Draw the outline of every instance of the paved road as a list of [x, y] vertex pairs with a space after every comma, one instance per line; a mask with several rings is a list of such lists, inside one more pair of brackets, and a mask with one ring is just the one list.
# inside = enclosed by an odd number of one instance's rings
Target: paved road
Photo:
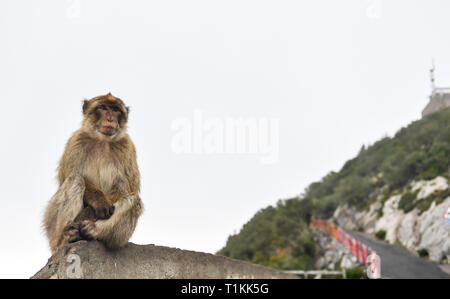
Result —
[[375, 250], [380, 257], [381, 273], [382, 278], [420, 279], [421, 278], [433, 278], [450, 279], [450, 274], [445, 273], [440, 269], [438, 264], [417, 256], [402, 247], [391, 245], [385, 242], [376, 240], [373, 239], [364, 234], [356, 232], [349, 232], [350, 235], [357, 238], [366, 245]]

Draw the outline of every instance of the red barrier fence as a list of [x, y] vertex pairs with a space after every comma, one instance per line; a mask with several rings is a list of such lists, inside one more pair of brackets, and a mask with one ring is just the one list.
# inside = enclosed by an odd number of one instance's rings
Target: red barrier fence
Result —
[[367, 257], [370, 253], [375, 252], [374, 250], [360, 242], [358, 239], [354, 238], [346, 233], [338, 226], [326, 220], [316, 219], [311, 221], [310, 226], [311, 229], [320, 230], [324, 231], [335, 238], [336, 241], [342, 242], [351, 254], [356, 257], [361, 264], [366, 264]]

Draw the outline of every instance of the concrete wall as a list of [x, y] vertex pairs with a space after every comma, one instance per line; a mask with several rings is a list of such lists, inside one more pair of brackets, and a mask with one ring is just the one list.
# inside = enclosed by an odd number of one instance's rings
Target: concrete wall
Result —
[[210, 254], [152, 245], [137, 245], [129, 242], [125, 247], [115, 251], [108, 250], [100, 242], [92, 241], [81, 241], [62, 247], [55, 255], [50, 258], [46, 266], [33, 276], [34, 279], [45, 278], [175, 278], [179, 279], [212, 278], [297, 278], [297, 276], [245, 262]]
[[427, 115], [449, 107], [450, 107], [450, 94], [446, 93], [437, 93], [431, 98], [429, 103], [427, 105], [422, 112], [422, 117]]

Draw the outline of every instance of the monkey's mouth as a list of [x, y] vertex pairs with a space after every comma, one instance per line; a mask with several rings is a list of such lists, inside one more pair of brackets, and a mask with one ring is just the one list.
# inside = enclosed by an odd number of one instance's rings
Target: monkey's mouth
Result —
[[110, 126], [102, 126], [99, 128], [99, 132], [105, 135], [110, 136], [114, 135], [115, 134], [117, 130], [116, 127]]

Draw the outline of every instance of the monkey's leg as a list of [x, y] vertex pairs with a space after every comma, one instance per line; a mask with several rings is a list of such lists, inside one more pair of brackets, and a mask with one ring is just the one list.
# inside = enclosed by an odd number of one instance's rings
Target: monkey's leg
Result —
[[97, 239], [103, 242], [108, 248], [118, 248], [124, 246], [128, 241], [135, 229], [139, 217], [143, 211], [143, 204], [138, 195], [132, 193], [132, 194], [127, 195], [120, 199], [114, 204], [115, 208], [114, 214], [109, 219], [96, 221], [95, 223], [97, 234]]
[[83, 208], [83, 196], [85, 189], [84, 179], [79, 175], [70, 175], [64, 182], [49, 202], [46, 209], [44, 219], [44, 227], [46, 231], [46, 234], [49, 240], [51, 252], [56, 253], [57, 249], [67, 242], [69, 237], [64, 232], [67, 224], [75, 218]]

